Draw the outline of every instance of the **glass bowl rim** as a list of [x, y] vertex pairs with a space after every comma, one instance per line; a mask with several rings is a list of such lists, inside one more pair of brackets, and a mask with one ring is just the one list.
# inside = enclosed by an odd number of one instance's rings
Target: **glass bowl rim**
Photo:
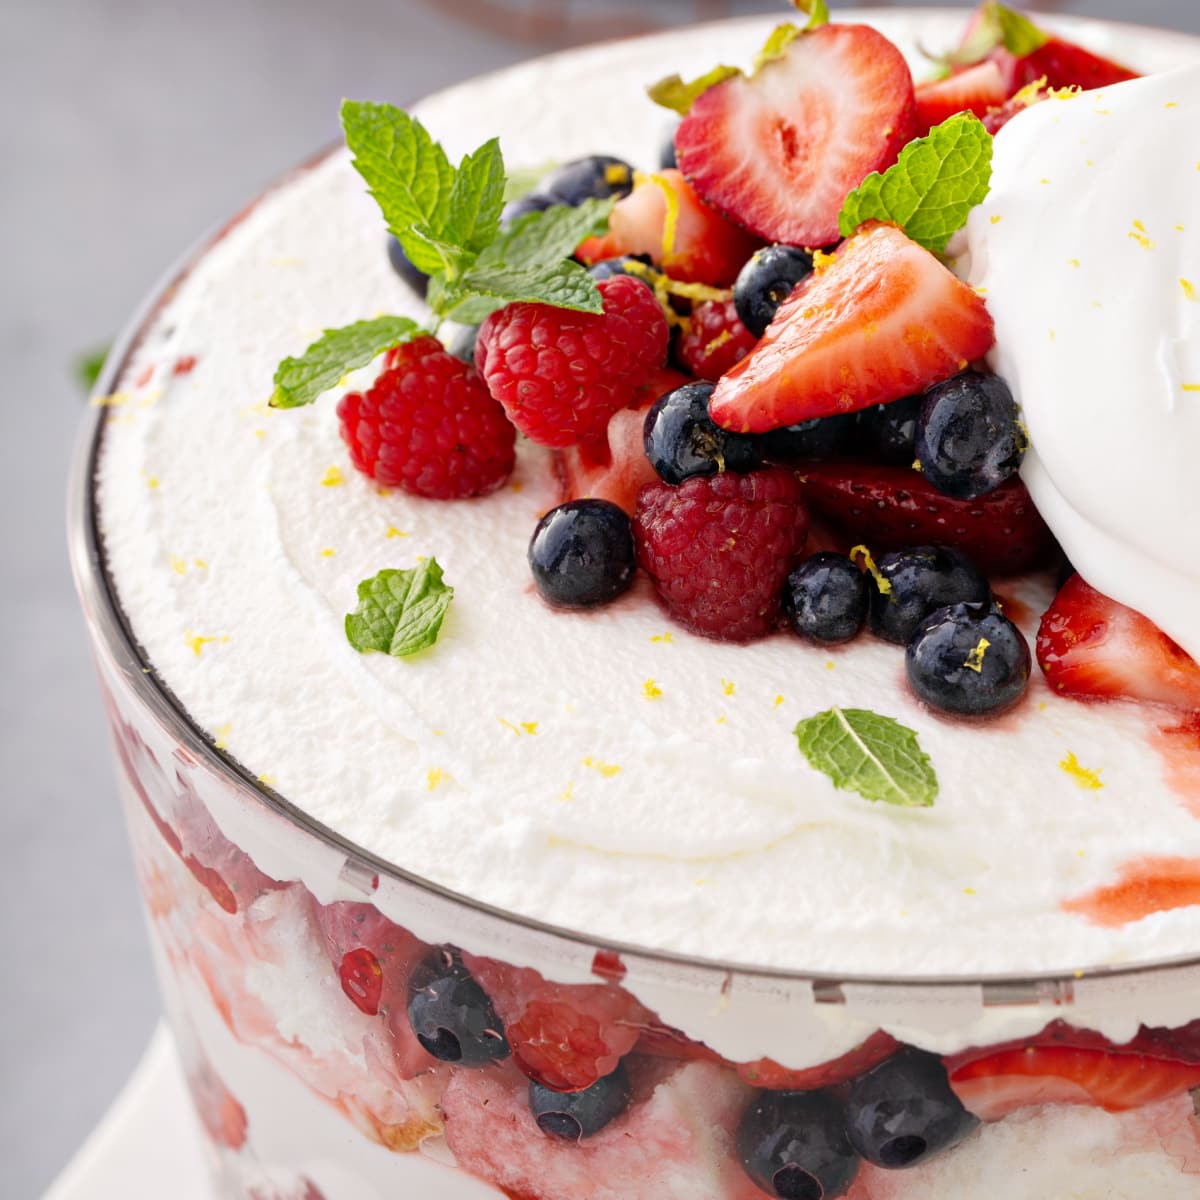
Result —
[[[539, 938], [618, 956], [623, 963], [640, 962], [662, 970], [704, 971], [716, 976], [812, 986], [816, 1002], [846, 1003], [843, 987], [882, 989], [914, 998], [931, 990], [980, 989], [983, 1006], [1073, 1006], [1077, 985], [1112, 983], [1172, 973], [1200, 971], [1200, 952], [1151, 961], [1025, 972], [881, 976], [769, 966], [693, 956], [593, 935], [484, 903], [382, 859], [312, 817], [266, 785], [223, 750], [192, 719], [140, 646], [120, 605], [108, 569], [98, 525], [94, 484], [109, 409], [94, 400], [111, 392], [152, 321], [202, 257], [259, 201], [320, 164], [341, 148], [336, 142], [275, 178], [233, 216], [194, 243], [148, 293], [108, 353], [79, 432], [69, 468], [67, 503], [67, 540], [72, 573], [94, 647], [103, 651], [149, 714], [203, 766], [310, 837], [381, 878], [434, 897], [451, 907]], [[1049, 18], [1060, 26], [1118, 27], [1123, 33], [1172, 37], [1200, 46], [1200, 36], [1160, 28], [1057, 13]], [[969, 8], [901, 8], [853, 10], [854, 20], [891, 19], [914, 15], [931, 21], [970, 14]], [[458, 87], [522, 68], [532, 59], [453, 85]], [[712, 26], [770, 20], [761, 14], [705, 23]], [[546, 56], [570, 55], [592, 44]], [[625, 41], [667, 36], [656, 32]]]

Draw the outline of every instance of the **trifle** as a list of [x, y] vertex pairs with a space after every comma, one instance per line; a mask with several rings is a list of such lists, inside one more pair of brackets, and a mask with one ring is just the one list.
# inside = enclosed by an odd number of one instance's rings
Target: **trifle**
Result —
[[[1190, 218], [1200, 186], [1200, 50], [1186, 39], [1081, 22], [1053, 28], [990, 3], [974, 15], [863, 14], [830, 24], [820, 4], [786, 24], [735, 22], [551, 58], [431, 98], [409, 114], [364, 100], [343, 108], [348, 145], [295, 172], [219, 233], [153, 300], [110, 367], [76, 477], [74, 556], [116, 747], [125, 806], [167, 1007], [222, 1197], [827, 1198], [1196, 1197], [1200, 1188], [1200, 639], [1196, 555], [1200, 276]], [[918, 52], [958, 46], [934, 69]]]

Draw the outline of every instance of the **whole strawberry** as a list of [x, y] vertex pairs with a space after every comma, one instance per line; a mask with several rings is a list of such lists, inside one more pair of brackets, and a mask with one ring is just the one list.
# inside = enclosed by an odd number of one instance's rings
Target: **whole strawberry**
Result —
[[515, 432], [498, 403], [493, 399], [474, 368], [448, 353], [434, 337], [424, 335], [391, 351], [386, 369], [366, 393], [347, 393], [339, 403], [340, 430], [355, 467], [378, 482], [427, 498], [450, 499], [484, 495], [500, 487], [509, 478], [514, 466]]
[[611, 416], [634, 401], [636, 389], [647, 375], [663, 366], [667, 347], [668, 327], [652, 291], [641, 281], [628, 276], [616, 276], [598, 283], [604, 306], [603, 314], [589, 314], [538, 303], [513, 303], [489, 316], [480, 328], [475, 360], [492, 395], [502, 404], [512, 423], [532, 440], [546, 446], [560, 448], [603, 435]]
[[711, 476], [693, 476], [676, 488], [662, 483], [645, 485], [639, 494], [634, 529], [640, 564], [653, 579], [659, 595], [674, 619], [696, 632], [719, 640], [745, 641], [771, 633], [779, 626], [783, 583], [804, 550], [809, 524], [798, 478], [784, 469], [769, 469], [742, 475], [727, 472]]

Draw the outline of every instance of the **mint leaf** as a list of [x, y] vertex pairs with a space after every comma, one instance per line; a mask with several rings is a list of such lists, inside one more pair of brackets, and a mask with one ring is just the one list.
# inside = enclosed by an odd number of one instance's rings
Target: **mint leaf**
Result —
[[446, 318], [462, 324], [479, 324], [491, 313], [513, 302], [533, 302], [598, 314], [603, 312], [602, 298], [595, 286], [595, 281], [580, 263], [561, 261], [555, 264], [523, 268], [499, 267], [492, 270], [476, 267], [465, 274], [460, 285], [447, 287], [439, 296], [439, 302]]
[[839, 218], [839, 231], [847, 237], [864, 223], [873, 219], [900, 225], [912, 240], [934, 252], [942, 252], [953, 233], [963, 226], [971, 209], [985, 198], [990, 188], [993, 139], [978, 118], [969, 113], [958, 114], [932, 129], [927, 137], [914, 140], [902, 151], [896, 163], [883, 174], [872, 173], [845, 200]]
[[385, 316], [326, 331], [299, 357], [289, 357], [280, 364], [274, 376], [275, 390], [270, 401], [271, 407], [290, 408], [308, 404], [335, 385], [347, 372], [366, 365], [383, 352], [407, 341], [423, 331], [415, 321], [402, 316]]
[[855, 791], [866, 799], [907, 807], [932, 806], [938, 791], [938, 782], [928, 756], [921, 750], [916, 733], [894, 720], [863, 709], [842, 709], [836, 707], [800, 722], [794, 730], [801, 751], [813, 767], [830, 777], [837, 789]]
[[493, 239], [499, 230], [500, 215], [505, 201], [505, 168], [498, 140], [493, 138], [465, 157], [454, 176], [445, 224], [441, 232], [445, 240], [473, 253], [481, 252]]
[[111, 346], [102, 346], [83, 353], [77, 356], [73, 364], [74, 375], [86, 393], [90, 393], [94, 388], [103, 370]]
[[392, 105], [344, 100], [341, 111], [342, 124], [354, 164], [381, 209], [390, 232], [398, 237], [418, 268], [427, 272], [437, 269], [437, 263], [423, 258], [420, 243], [411, 250], [404, 233], [413, 225], [424, 225], [435, 235], [445, 227], [455, 173], [443, 150], [417, 120]]
[[383, 652], [395, 657], [406, 657], [435, 644], [454, 590], [443, 582], [443, 571], [433, 557], [408, 570], [385, 569], [357, 585], [358, 607], [345, 617], [345, 631], [350, 644], [361, 652]]
[[488, 271], [509, 266], [524, 268], [556, 266], [570, 257], [581, 242], [588, 237], [605, 232], [615, 199], [599, 200], [590, 199], [575, 207], [555, 205], [545, 210], [529, 213], [517, 219], [481, 252], [476, 263], [479, 269]]
[[683, 115], [687, 114], [697, 98], [706, 91], [729, 78], [743, 74], [739, 68], [726, 65], [719, 65], [704, 75], [687, 83], [677, 74], [666, 77], [647, 87], [647, 94], [653, 102]]

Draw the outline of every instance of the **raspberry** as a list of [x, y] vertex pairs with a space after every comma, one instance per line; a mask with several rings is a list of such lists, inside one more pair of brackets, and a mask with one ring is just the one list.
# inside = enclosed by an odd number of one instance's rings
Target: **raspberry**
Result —
[[462, 498], [490, 493], [507, 481], [515, 462], [515, 432], [473, 368], [446, 352], [436, 339], [423, 335], [389, 353], [386, 369], [366, 393], [347, 393], [337, 407], [342, 435], [356, 468], [385, 486], [397, 486], [413, 494], [436, 499]]
[[653, 579], [659, 595], [674, 618], [693, 631], [719, 640], [745, 641], [768, 634], [776, 628], [781, 618], [781, 593], [787, 575], [804, 550], [809, 522], [798, 479], [786, 470], [775, 468], [742, 475], [730, 473], [691, 477], [675, 488], [661, 483], [642, 486], [633, 525], [640, 563]]
[[533, 970], [470, 957], [470, 969], [488, 993], [503, 1021], [514, 1061], [526, 1076], [558, 1092], [581, 1091], [615, 1070], [621, 1058], [633, 1049], [650, 1014], [630, 995], [618, 987], [603, 985], [560, 985], [544, 980]]
[[514, 303], [490, 315], [480, 329], [475, 360], [493, 396], [501, 403], [514, 425], [534, 442], [559, 449], [590, 438], [602, 438], [611, 415], [634, 402], [635, 391], [647, 375], [664, 365], [668, 327], [653, 293], [641, 281], [628, 276], [616, 276], [598, 283], [604, 306], [604, 314], [588, 314], [538, 303]]
[[689, 326], [678, 343], [678, 354], [681, 361], [698, 378], [715, 382], [755, 347], [757, 340], [739, 319], [733, 299], [726, 301], [705, 301], [696, 306], [692, 313]]

